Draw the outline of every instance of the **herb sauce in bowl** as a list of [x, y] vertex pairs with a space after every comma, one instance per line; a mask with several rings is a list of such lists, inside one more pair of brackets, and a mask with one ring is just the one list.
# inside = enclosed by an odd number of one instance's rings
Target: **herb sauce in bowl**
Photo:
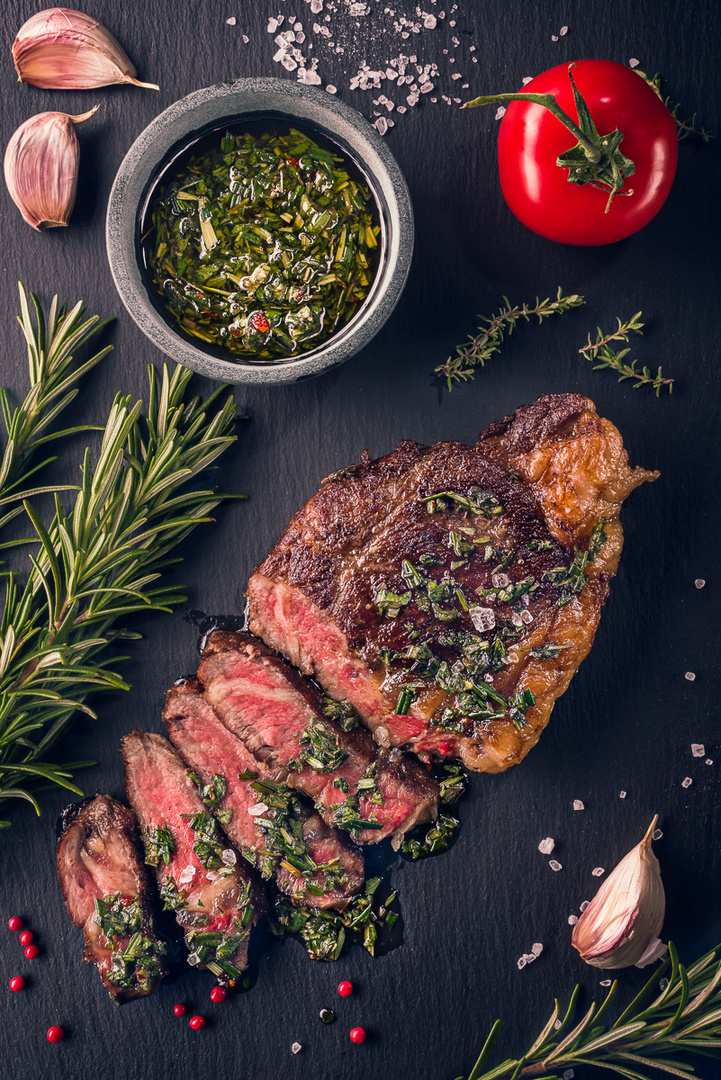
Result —
[[148, 267], [166, 309], [188, 334], [229, 351], [243, 360], [269, 361], [284, 359], [316, 348], [347, 324], [366, 299], [378, 267], [380, 228], [376, 204], [366, 184], [355, 178], [347, 161], [293, 127], [287, 134], [246, 130], [214, 135], [182, 159], [150, 204], [152, 226], [144, 238]]

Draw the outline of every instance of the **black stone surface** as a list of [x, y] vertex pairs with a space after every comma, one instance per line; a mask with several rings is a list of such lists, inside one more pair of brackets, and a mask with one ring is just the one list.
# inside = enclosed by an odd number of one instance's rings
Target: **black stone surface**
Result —
[[[577, 980], [588, 1000], [604, 975], [582, 965], [570, 948], [568, 918], [595, 890], [594, 866], [610, 868], [637, 842], [655, 811], [664, 835], [656, 845], [667, 889], [666, 934], [688, 961], [721, 938], [721, 863], [718, 857], [721, 751], [718, 709], [719, 365], [719, 147], [682, 143], [677, 178], [666, 207], [642, 233], [609, 248], [573, 249], [536, 238], [511, 217], [499, 195], [494, 110], [461, 112], [441, 99], [516, 88], [521, 80], [561, 61], [597, 55], [665, 74], [670, 93], [719, 133], [718, 7], [700, 0], [682, 5], [644, 0], [475, 0], [447, 8], [436, 29], [402, 39], [392, 22], [417, 19], [411, 0], [368, 0], [369, 14], [353, 17], [345, 0], [333, 0], [332, 39], [313, 35], [314, 16], [305, 0], [168, 0], [87, 2], [86, 9], [116, 33], [145, 79], [158, 79], [161, 93], [122, 87], [83, 92], [45, 92], [15, 83], [9, 49], [16, 29], [37, 5], [9, 0], [3, 5], [2, 142], [33, 112], [103, 107], [79, 132], [82, 156], [78, 205], [69, 228], [36, 235], [21, 221], [4, 188], [0, 192], [0, 380], [17, 397], [25, 387], [25, 351], [14, 321], [18, 277], [48, 302], [54, 292], [118, 320], [108, 335], [117, 349], [87, 383], [76, 414], [99, 422], [117, 390], [144, 395], [146, 364], [162, 360], [127, 317], [112, 287], [104, 252], [104, 211], [114, 172], [131, 141], [161, 108], [200, 86], [245, 75], [280, 75], [268, 17], [295, 14], [315, 48], [322, 80], [371, 118], [380, 92], [401, 103], [397, 86], [365, 94], [348, 88], [361, 63], [382, 70], [402, 52], [439, 65], [438, 89], [397, 119], [386, 137], [407, 178], [416, 213], [417, 245], [409, 285], [394, 316], [371, 345], [336, 372], [298, 386], [236, 391], [246, 419], [221, 471], [224, 488], [249, 494], [188, 541], [176, 580], [188, 586], [188, 610], [239, 612], [248, 575], [323, 476], [369, 452], [386, 453], [402, 438], [474, 440], [481, 427], [546, 391], [581, 391], [619, 426], [634, 464], [661, 469], [661, 480], [632, 494], [624, 514], [627, 546], [594, 646], [537, 747], [520, 767], [498, 777], [474, 776], [462, 808], [462, 837], [444, 857], [393, 869], [405, 921], [405, 945], [376, 961], [355, 949], [334, 965], [312, 964], [294, 941], [266, 948], [254, 989], [217, 1007], [209, 1002], [212, 978], [190, 972], [149, 999], [116, 1009], [91, 968], [80, 964], [81, 941], [65, 914], [54, 872], [54, 820], [68, 800], [62, 792], [45, 792], [40, 820], [21, 802], [9, 807], [14, 826], [0, 835], [0, 1074], [4, 1080], [147, 1080], [152, 1077], [276, 1080], [448, 1080], [468, 1073], [493, 1019], [505, 1018], [498, 1054], [521, 1052], [545, 1021], [556, 994], [566, 997]], [[133, 690], [97, 700], [98, 721], [79, 720], [57, 758], [96, 757], [100, 764], [81, 778], [83, 788], [123, 795], [118, 738], [135, 725], [157, 730], [164, 689], [196, 666], [196, 630], [180, 613], [146, 619], [126, 670]], [[540, 327], [522, 326], [474, 382], [447, 394], [428, 375], [506, 294], [514, 303], [555, 292], [558, 284], [587, 295], [587, 306]], [[633, 354], [677, 377], [676, 392], [660, 399], [594, 370], [576, 353], [589, 330], [643, 309], [649, 330]], [[28, 962], [5, 920], [19, 913], [34, 930], [42, 956]], [[177, 1000], [209, 1020], [202, 1033], [172, 1015]], [[563, 870], [554, 874], [536, 845], [552, 836]], [[539, 960], [520, 971], [515, 962], [536, 941], [545, 945]], [[621, 973], [621, 996], [628, 997], [644, 976], [634, 970]], [[83, 447], [70, 446], [63, 475], [73, 480]], [[363, 1046], [351, 1045], [347, 1032], [360, 1024], [370, 1033]], [[21, 995], [7, 990], [8, 979], [22, 972], [29, 984]], [[335, 993], [340, 979], [352, 979], [357, 991], [346, 1000]], [[51, 1023], [67, 1030], [59, 1046], [44, 1039]], [[704, 743], [712, 765], [691, 755], [691, 742]], [[317, 1014], [333, 1006], [338, 1022], [326, 1027]], [[712, 1080], [720, 1070], [701, 1062], [698, 1074]], [[426, 0], [420, 10], [437, 14], [442, 4]]]

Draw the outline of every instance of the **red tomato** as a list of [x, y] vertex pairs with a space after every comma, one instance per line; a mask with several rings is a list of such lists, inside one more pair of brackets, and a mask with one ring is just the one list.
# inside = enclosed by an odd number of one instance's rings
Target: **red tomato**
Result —
[[[568, 182], [569, 169], [556, 166], [556, 158], [576, 144], [576, 138], [549, 110], [537, 104], [518, 101], [510, 102], [501, 122], [498, 147], [500, 177], [503, 194], [515, 217], [536, 233], [559, 242], [577, 245], [598, 245], [614, 242], [637, 232], [658, 212], [669, 194], [676, 168], [678, 139], [674, 119], [652, 89], [631, 69], [614, 62], [599, 60], [578, 61], [572, 69], [575, 82], [601, 137], [619, 129], [624, 137], [618, 149], [635, 163], [635, 174], [626, 178], [620, 192], [613, 197], [607, 213], [608, 193], [589, 184], [579, 185]], [[520, 89], [523, 93], [552, 93], [561, 107], [575, 123], [578, 118], [566, 63], [545, 71]]]

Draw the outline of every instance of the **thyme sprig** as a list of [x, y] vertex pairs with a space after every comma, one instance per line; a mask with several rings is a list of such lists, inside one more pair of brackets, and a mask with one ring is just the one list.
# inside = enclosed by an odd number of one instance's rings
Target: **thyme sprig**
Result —
[[480, 316], [479, 332], [462, 345], [457, 346], [455, 356], [449, 357], [445, 363], [435, 368], [435, 375], [445, 379], [450, 392], [454, 383], [467, 382], [475, 378], [475, 369], [484, 366], [486, 361], [500, 351], [506, 334], [510, 335], [518, 321], [522, 319], [528, 322], [535, 316], [540, 322], [554, 314], [560, 314], [583, 305], [586, 298], [577, 294], [563, 296], [559, 285], [555, 300], [536, 298], [535, 305], [527, 304], [512, 306], [507, 298], [503, 297], [504, 307], [491, 316]]
[[[149, 367], [150, 393], [146, 417], [141, 414], [142, 403], [118, 394], [111, 408], [96, 461], [88, 448], [80, 468], [81, 479], [72, 508], [67, 513], [55, 488], [55, 497], [53, 518], [45, 523], [30, 499], [35, 492], [24, 491], [18, 496], [33, 528], [36, 551], [30, 557], [32, 569], [25, 579], [13, 572], [4, 573], [4, 604], [0, 617], [0, 803], [10, 798], [25, 799], [40, 813], [36, 791], [53, 783], [82, 794], [72, 781], [72, 773], [91, 762], [51, 763], [45, 757], [79, 710], [96, 717], [85, 701], [94, 691], [129, 688], [115, 668], [123, 657], [109, 655], [108, 646], [141, 636], [122, 628], [127, 616], [140, 612], [173, 610], [186, 596], [162, 581], [163, 572], [179, 561], [170, 553], [199, 523], [206, 522], [223, 497], [212, 487], [201, 486], [196, 479], [236, 438], [230, 433], [237, 411], [231, 397], [216, 409], [217, 391], [206, 400], [186, 394], [192, 373], [179, 367], [171, 374], [165, 365], [161, 374]], [[48, 424], [73, 397], [72, 382], [105, 352], [73, 370], [70, 351], [93, 327], [93, 320], [78, 327], [80, 307], [61, 317], [55, 300], [46, 322], [36, 302], [37, 326], [33, 329], [25, 301], [22, 321], [31, 358], [31, 382], [37, 386], [38, 408], [26, 410], [27, 424], [16, 423], [18, 436], [8, 475], [11, 484], [28, 477], [27, 452], [45, 443]], [[33, 378], [32, 365], [37, 361], [38, 378]], [[10, 413], [2, 403], [6, 426]]]
[[629, 364], [625, 360], [631, 348], [615, 351], [610, 343], [616, 341], [629, 342], [631, 333], [642, 335], [644, 324], [639, 320], [643, 312], [639, 311], [626, 322], [617, 317], [618, 326], [614, 332], [606, 333], [598, 326], [596, 340], [592, 341], [589, 333], [587, 345], [580, 348], [579, 352], [594, 364], [594, 370], [609, 368], [618, 372], [620, 376], [618, 382], [633, 379], [633, 390], [643, 386], [650, 386], [659, 398], [661, 388], [667, 387], [670, 394], [673, 389], [674, 378], [664, 378], [660, 365], [655, 376], [645, 364], [641, 369], [637, 369], [638, 359]]
[[635, 67], [635, 72], [649, 85], [670, 112], [676, 124], [678, 140], [679, 142], [690, 136], [695, 137], [705, 143], [709, 143], [715, 136], [701, 127], [696, 127], [696, 112], [684, 120], [679, 119], [680, 103], [672, 104], [670, 96], [664, 96], [661, 90], [661, 84], [662, 76], [658, 73], [651, 77]]
[[[488, 1071], [484, 1071], [501, 1022], [494, 1023], [478, 1059], [467, 1080], [500, 1080], [505, 1077], [536, 1077], [545, 1080], [557, 1080], [564, 1069], [586, 1065], [605, 1068], [630, 1080], [650, 1080], [654, 1069], [687, 1080], [696, 1080], [696, 1075], [684, 1055], [721, 1058], [721, 946], [717, 946], [687, 968], [680, 963], [675, 947], [670, 942], [668, 958], [613, 1024], [606, 1019], [607, 1011], [616, 994], [617, 982], [613, 983], [600, 1007], [593, 1003], [577, 1025], [573, 1019], [580, 988], [575, 987], [565, 1014], [561, 1012], [558, 1000], [547, 1023], [528, 1051], [520, 1059], [509, 1059]], [[668, 975], [667, 984], [659, 981]]]

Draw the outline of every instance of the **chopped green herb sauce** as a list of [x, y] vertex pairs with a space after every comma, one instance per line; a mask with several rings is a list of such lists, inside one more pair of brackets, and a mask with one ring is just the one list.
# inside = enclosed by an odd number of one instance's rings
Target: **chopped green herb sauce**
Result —
[[378, 264], [380, 226], [374, 201], [367, 186], [353, 177], [344, 158], [319, 146], [303, 133], [293, 129], [286, 135], [245, 131], [215, 136], [187, 158], [155, 196], [150, 211], [152, 226], [145, 244], [153, 282], [168, 310], [188, 334], [245, 358], [272, 360], [296, 355], [320, 345], [351, 320], [368, 295]]
[[293, 935], [301, 940], [311, 959], [329, 961], [338, 960], [345, 945], [361, 944], [371, 955], [375, 954], [379, 934], [392, 929], [399, 917], [399, 913], [390, 909], [398, 894], [392, 892], [381, 902], [378, 895], [378, 888], [381, 883], [381, 878], [372, 878], [366, 882], [362, 891], [354, 897], [343, 911], [320, 910], [296, 905], [282, 895], [275, 901], [277, 924], [273, 929], [278, 936]]

